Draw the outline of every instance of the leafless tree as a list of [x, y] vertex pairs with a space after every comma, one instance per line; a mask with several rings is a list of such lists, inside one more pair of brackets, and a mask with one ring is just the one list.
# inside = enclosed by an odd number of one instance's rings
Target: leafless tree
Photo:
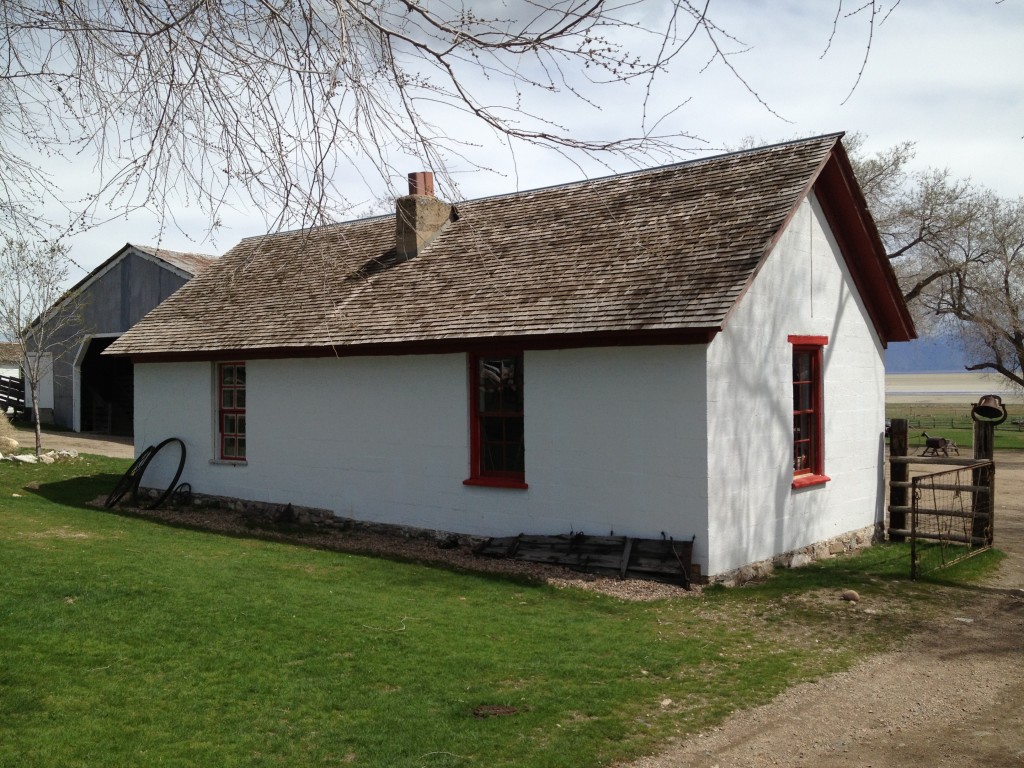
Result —
[[966, 348], [973, 361], [967, 370], [991, 370], [1024, 388], [1024, 199], [1010, 201], [987, 192], [978, 196], [975, 215], [968, 230], [957, 242], [957, 246], [970, 254], [970, 259], [963, 259], [961, 266], [944, 276], [945, 290], [939, 293], [933, 311], [951, 316], [960, 321]]
[[65, 351], [62, 342], [64, 329], [79, 320], [81, 307], [76, 296], [64, 291], [70, 265], [64, 249], [57, 245], [31, 245], [25, 242], [7, 238], [0, 251], [0, 335], [19, 344], [22, 353], [24, 377], [29, 386], [35, 431], [35, 450], [37, 457], [41, 452], [40, 397], [41, 384], [52, 374], [52, 361]]
[[967, 370], [991, 370], [1024, 387], [1024, 199], [1009, 200], [966, 179], [954, 178], [947, 169], [910, 170], [915, 145], [907, 141], [867, 157], [863, 152], [864, 136], [852, 136], [848, 142], [854, 167], [907, 300], [921, 326], [957, 330], [972, 361]]
[[[456, 191], [446, 168], [472, 145], [480, 128], [497, 142], [541, 145], [576, 156], [615, 153], [645, 161], [675, 157], [686, 135], [663, 130], [665, 115], [648, 113], [653, 103], [645, 99], [634, 137], [579, 136], [556, 117], [572, 103], [596, 106], [585, 91], [593, 83], [610, 89], [635, 80], [648, 89], [685, 48], [694, 47], [747, 85], [733, 59], [747, 48], [711, 19], [709, 2], [613, 3], [602, 0], [532, 0], [429, 2], [406, 0], [5, 0], [1, 7], [6, 65], [0, 76], [0, 195], [0, 213], [24, 229], [33, 225], [39, 197], [64, 199], [76, 227], [89, 226], [101, 203], [120, 213], [143, 207], [169, 213], [167, 202], [201, 204], [215, 226], [222, 207], [245, 198], [277, 225], [325, 223], [350, 209], [340, 183], [355, 175], [383, 177], [389, 183], [409, 169], [410, 157], [436, 172], [443, 189]], [[94, 187], [85, 200], [67, 201], [55, 179], [22, 158], [21, 147], [46, 154], [95, 157]], [[868, 1], [848, 13], [837, 0], [836, 24], [857, 15], [872, 30], [898, 2]]]

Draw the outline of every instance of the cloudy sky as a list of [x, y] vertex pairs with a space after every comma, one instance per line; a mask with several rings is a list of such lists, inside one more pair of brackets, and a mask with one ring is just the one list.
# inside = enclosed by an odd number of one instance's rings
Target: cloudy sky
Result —
[[[917, 142], [917, 165], [947, 167], [957, 176], [969, 177], [1007, 197], [1024, 196], [1024, 2], [1013, 0], [903, 0], [875, 29], [866, 66], [858, 82], [869, 31], [864, 17], [843, 18], [848, 4], [852, 10], [860, 3], [844, 3], [836, 33], [828, 47], [838, 3], [813, 0], [711, 0], [711, 17], [749, 50], [732, 59], [747, 84], [771, 109], [767, 109], [718, 61], [706, 66], [709, 52], [697, 44], [674, 63], [651, 96], [652, 112], [672, 113], [665, 126], [698, 138], [679, 142], [683, 159], [735, 148], [752, 139], [758, 144], [835, 131], [866, 133], [870, 151], [908, 140]], [[228, 214], [215, 241], [202, 239], [209, 223], [200, 210], [177, 210], [177, 228], [160, 233], [155, 218], [142, 214], [117, 218], [71, 240], [75, 281], [127, 243], [157, 244], [170, 249], [221, 253], [242, 238], [264, 232], [263, 217], [242, 209]], [[495, 169], [493, 173], [474, 171], [470, 165], [452, 166], [463, 199], [535, 188], [631, 168], [617, 161], [606, 166], [529, 149], [512, 149], [460, 121], [450, 127], [481, 145], [468, 154]], [[637, 89], [591, 92], [600, 109], [587, 108], [561, 94], [538, 106], [581, 134], [612, 138], [636, 133], [641, 92]], [[385, 198], [397, 190], [353, 190], [352, 199]], [[90, 168], [84, 164], [56, 172], [87, 181]], [[639, 5], [656, 18], [662, 4], [646, 0]]]

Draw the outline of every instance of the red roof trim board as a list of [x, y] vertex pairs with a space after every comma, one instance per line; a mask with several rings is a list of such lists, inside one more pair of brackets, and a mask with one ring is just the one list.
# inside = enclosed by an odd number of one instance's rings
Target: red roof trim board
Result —
[[400, 355], [471, 353], [485, 353], [514, 344], [516, 349], [527, 351], [622, 346], [708, 344], [720, 329], [709, 328], [680, 330], [643, 330], [632, 332], [581, 334], [560, 334], [510, 337], [464, 338], [439, 341], [405, 342], [324, 346], [210, 350], [202, 352], [131, 354], [132, 361], [140, 363], [157, 362], [220, 361], [228, 359], [251, 360]]
[[844, 255], [853, 280], [884, 345], [891, 341], [908, 341], [918, 337], [912, 319], [902, 297], [902, 293], [865, 200], [856, 181], [852, 167], [842, 145], [838, 144], [822, 172], [818, 199], [832, 231]]
[[902, 297], [902, 293], [845, 151], [837, 134], [835, 145], [811, 178], [784, 222], [769, 242], [760, 261], [726, 319], [738, 305], [793, 218], [805, 198], [814, 191], [860, 295], [865, 301], [866, 309], [885, 347], [891, 341], [908, 341], [918, 337], [912, 319]]

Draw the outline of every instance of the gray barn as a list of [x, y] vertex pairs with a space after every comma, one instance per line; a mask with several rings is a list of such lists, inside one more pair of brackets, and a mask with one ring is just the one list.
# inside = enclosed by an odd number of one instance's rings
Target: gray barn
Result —
[[133, 431], [133, 371], [131, 362], [124, 358], [101, 356], [102, 352], [122, 334], [214, 260], [215, 256], [171, 251], [128, 243], [73, 287], [48, 315], [61, 309], [60, 304], [74, 302], [73, 320], [65, 324], [54, 337], [49, 352], [52, 357], [52, 375], [40, 383], [40, 414], [43, 421], [74, 430], [130, 435]]

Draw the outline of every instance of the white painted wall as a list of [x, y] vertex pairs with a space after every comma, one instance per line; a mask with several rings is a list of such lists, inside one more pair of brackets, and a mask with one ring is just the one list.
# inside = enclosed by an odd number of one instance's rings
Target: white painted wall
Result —
[[[710, 573], [718, 573], [870, 525], [882, 515], [882, 436], [884, 425], [884, 352], [813, 195], [804, 203], [726, 325], [710, 346], [708, 358], [708, 412], [710, 451]], [[788, 335], [826, 335], [830, 340], [824, 351], [825, 470], [830, 483], [792, 490], [792, 349]]]
[[[527, 490], [463, 486], [469, 471], [468, 365], [463, 354], [247, 362], [248, 464], [215, 463], [212, 363], [138, 364], [135, 368], [136, 450], [173, 435], [184, 439], [189, 452], [184, 477], [196, 492], [325, 508], [346, 517], [479, 535], [580, 532], [696, 538], [695, 561], [711, 575], [872, 524], [882, 513], [882, 434], [884, 419], [883, 350], [813, 197], [804, 203], [721, 334], [709, 345], [560, 350], [525, 353]], [[826, 485], [792, 490], [791, 334], [829, 336], [824, 358]], [[147, 474], [145, 485], [166, 484], [173, 460]]]
[[[695, 560], [702, 561], [707, 549], [707, 469], [704, 372], [705, 346], [600, 348], [527, 353], [525, 364], [527, 383], [527, 480], [534, 500], [531, 513], [540, 532], [581, 531], [599, 536], [609, 533], [657, 538], [662, 532], [679, 540], [696, 535]], [[530, 528], [515, 529], [511, 532], [532, 532]]]
[[[663, 347], [527, 352], [524, 363], [526, 395], [526, 490], [463, 486], [469, 470], [468, 362], [463, 354], [247, 362], [247, 464], [242, 466], [210, 462], [214, 454], [213, 367], [210, 363], [138, 364], [135, 368], [136, 451], [172, 435], [184, 439], [189, 455], [183, 478], [196, 492], [326, 508], [347, 517], [480, 535], [583, 532], [659, 536], [661, 531], [680, 539], [696, 535], [698, 552], [707, 552], [704, 384], [704, 347]], [[144, 482], [154, 486], [170, 477], [154, 468]]]

